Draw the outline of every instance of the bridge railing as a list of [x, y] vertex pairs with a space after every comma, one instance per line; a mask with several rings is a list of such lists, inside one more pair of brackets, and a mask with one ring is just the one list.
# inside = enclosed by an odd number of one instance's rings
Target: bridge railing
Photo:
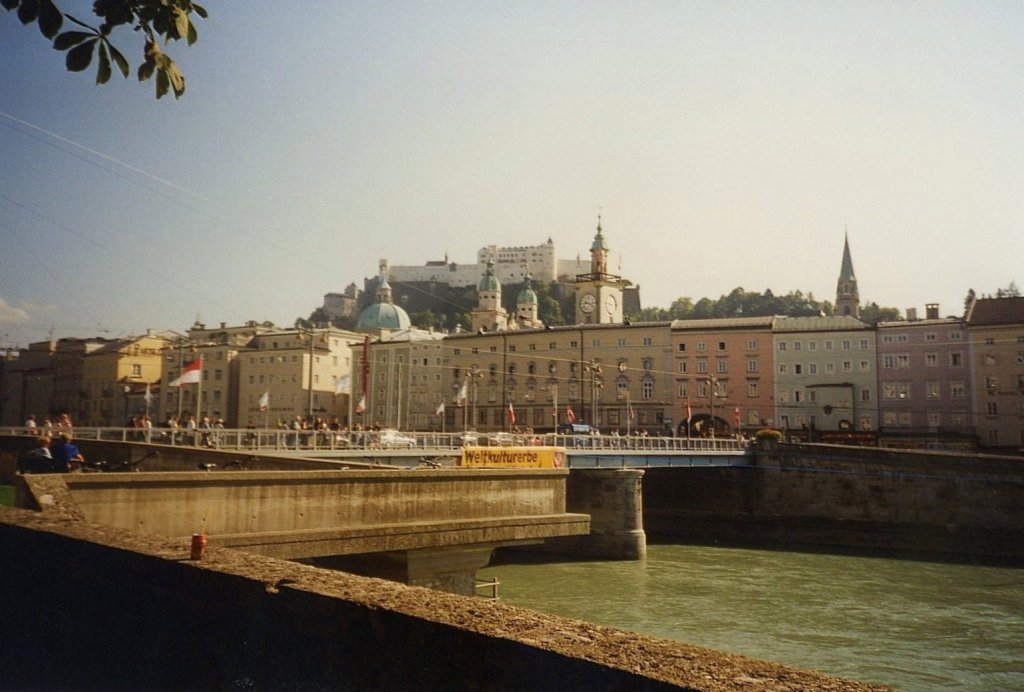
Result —
[[[449, 451], [458, 450], [467, 445], [498, 446], [558, 446], [581, 451], [668, 452], [734, 452], [746, 449], [750, 442], [731, 438], [696, 438], [648, 436], [531, 434], [455, 432], [355, 431], [224, 428], [195, 429], [91, 427], [73, 427], [73, 437], [80, 440], [144, 443], [177, 446], [256, 451], [320, 451], [371, 450], [375, 449]], [[31, 430], [19, 426], [0, 429], [0, 434], [30, 437], [43, 433], [42, 429]], [[55, 436], [63, 430], [54, 428], [47, 431]]]

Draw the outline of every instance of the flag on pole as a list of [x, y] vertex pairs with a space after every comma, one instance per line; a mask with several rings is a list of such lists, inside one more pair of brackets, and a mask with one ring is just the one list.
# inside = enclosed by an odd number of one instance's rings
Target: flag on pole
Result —
[[185, 384], [199, 383], [201, 378], [201, 358], [197, 358], [192, 361], [183, 367], [181, 375], [169, 384], [173, 387], [179, 387]]
[[435, 410], [434, 415], [437, 416], [441, 416], [445, 411], [445, 402], [442, 400]]
[[151, 404], [152, 400], [152, 395], [150, 387], [150, 383], [147, 383], [144, 398], [145, 404], [146, 402], [147, 408]]
[[687, 408], [686, 406], [687, 415], [686, 419], [688, 424], [692, 418], [692, 411], [691, 406], [689, 401], [687, 401]]
[[366, 398], [364, 394], [357, 404], [355, 408], [355, 413], [362, 415], [365, 411], [366, 405]]
[[468, 396], [468, 382], [463, 382], [463, 383], [456, 397], [456, 403], [461, 404], [465, 402]]
[[734, 422], [737, 429], [741, 426], [741, 419], [740, 410], [737, 406], [734, 411]]
[[576, 417], [571, 407], [567, 406], [566, 411], [566, 416], [568, 424], [572, 424], [576, 421]]
[[261, 395], [258, 403], [260, 411], [267, 411], [269, 408], [269, 396], [270, 398], [269, 389]]
[[512, 402], [509, 402], [508, 411], [508, 417], [510, 425], [514, 425], [516, 422], [516, 418]]
[[345, 374], [337, 379], [335, 391], [335, 394], [351, 394], [352, 377], [351, 374]]

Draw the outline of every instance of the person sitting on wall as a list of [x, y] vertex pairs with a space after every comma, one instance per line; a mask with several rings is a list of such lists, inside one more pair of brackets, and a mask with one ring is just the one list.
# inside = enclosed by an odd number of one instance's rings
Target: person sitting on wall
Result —
[[37, 440], [36, 446], [23, 457], [18, 460], [18, 471], [23, 474], [26, 473], [45, 473], [50, 471], [52, 464], [52, 457], [50, 448], [51, 438], [45, 435], [41, 435]]
[[76, 445], [71, 442], [72, 436], [69, 432], [65, 432], [60, 435], [58, 443], [54, 445], [50, 451], [52, 456], [52, 462], [51, 471], [59, 473], [66, 473], [71, 471], [71, 463], [84, 464], [85, 460]]

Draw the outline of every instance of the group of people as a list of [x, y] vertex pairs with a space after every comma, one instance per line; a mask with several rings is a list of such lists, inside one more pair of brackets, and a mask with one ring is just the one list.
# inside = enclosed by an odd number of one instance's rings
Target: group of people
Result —
[[85, 465], [85, 460], [79, 449], [72, 441], [72, 434], [69, 429], [59, 433], [55, 441], [47, 434], [42, 434], [38, 436], [35, 447], [26, 455], [19, 460], [18, 469], [20, 473], [67, 473], [76, 469], [76, 465]]

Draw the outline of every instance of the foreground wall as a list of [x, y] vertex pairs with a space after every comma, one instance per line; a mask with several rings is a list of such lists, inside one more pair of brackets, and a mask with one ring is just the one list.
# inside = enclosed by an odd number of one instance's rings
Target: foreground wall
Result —
[[817, 674], [530, 612], [497, 603], [439, 593], [224, 549], [211, 549], [201, 561], [190, 561], [185, 543], [84, 523], [73, 518], [0, 507], [0, 541], [5, 553], [0, 565], [0, 640], [3, 666], [1, 687], [12, 689], [172, 689], [537, 690], [780, 689], [868, 689]]
[[649, 534], [699, 542], [759, 543], [765, 541], [890, 550], [995, 560], [1024, 565], [1024, 459], [807, 444], [782, 444], [762, 449], [752, 465], [741, 468], [649, 469], [644, 484], [645, 526]]

